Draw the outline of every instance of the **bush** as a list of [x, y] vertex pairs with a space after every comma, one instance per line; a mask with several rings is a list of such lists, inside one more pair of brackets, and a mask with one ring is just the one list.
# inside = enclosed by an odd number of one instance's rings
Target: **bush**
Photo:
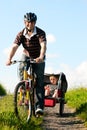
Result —
[[2, 84], [0, 84], [0, 96], [2, 96], [6, 95], [6, 91]]

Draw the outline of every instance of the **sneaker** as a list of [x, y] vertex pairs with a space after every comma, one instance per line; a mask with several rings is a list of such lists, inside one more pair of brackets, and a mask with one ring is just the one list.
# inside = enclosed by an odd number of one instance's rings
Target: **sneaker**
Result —
[[36, 115], [43, 115], [43, 110], [41, 108], [37, 108], [35, 112]]

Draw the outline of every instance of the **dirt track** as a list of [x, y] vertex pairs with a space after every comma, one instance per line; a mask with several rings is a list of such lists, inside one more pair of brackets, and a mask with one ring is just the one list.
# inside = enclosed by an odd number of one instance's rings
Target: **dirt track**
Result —
[[70, 109], [66, 104], [64, 109], [64, 113], [63, 117], [60, 117], [58, 114], [59, 107], [58, 109], [59, 105], [57, 103], [56, 106], [52, 108], [53, 107], [45, 107], [45, 113], [43, 125], [43, 129], [46, 130], [78, 130], [76, 129], [81, 130], [87, 130], [87, 129], [84, 125], [84, 122], [82, 120], [75, 116], [74, 112], [75, 113], [76, 112], [72, 109]]

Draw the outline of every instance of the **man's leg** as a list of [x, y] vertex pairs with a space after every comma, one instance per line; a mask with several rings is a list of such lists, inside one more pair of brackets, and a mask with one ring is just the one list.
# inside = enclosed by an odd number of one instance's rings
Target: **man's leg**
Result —
[[34, 72], [35, 72], [37, 76], [36, 87], [36, 111], [38, 109], [39, 111], [39, 109], [43, 110], [44, 108], [44, 72], [45, 66], [45, 62], [41, 63], [39, 63], [34, 65]]
[[[20, 81], [23, 80], [23, 73], [24, 67], [24, 63], [20, 63], [18, 69], [18, 76]], [[23, 53], [22, 56], [20, 60], [24, 61], [30, 58], [25, 55]], [[29, 60], [27, 63], [27, 71], [29, 67]]]

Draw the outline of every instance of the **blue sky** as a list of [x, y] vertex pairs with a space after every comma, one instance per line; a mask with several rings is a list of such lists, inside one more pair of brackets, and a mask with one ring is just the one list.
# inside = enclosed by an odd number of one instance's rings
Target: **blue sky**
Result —
[[[19, 65], [14, 65], [7, 67], [5, 64], [9, 50], [15, 38], [17, 33], [24, 28], [23, 17], [26, 12], [33, 12], [37, 14], [37, 21], [36, 26], [40, 27], [41, 28], [46, 32], [47, 38], [47, 50], [46, 67], [45, 72], [48, 73], [57, 73], [61, 72], [61, 71], [65, 73], [68, 81], [69, 87], [70, 88], [77, 86], [75, 85], [80, 85], [87, 86], [87, 0], [54, 0], [56, 1], [50, 0], [42, 0], [44, 1], [38, 0], [39, 1], [31, 0], [33, 1], [27, 0], [18, 1], [16, 0], [14, 1], [10, 0], [6, 1], [4, 0], [0, 2], [0, 14], [1, 18], [0, 25], [0, 61], [1, 59], [0, 66], [0, 82], [4, 85], [7, 90], [13, 92], [15, 86], [18, 81], [17, 72], [17, 66]], [[21, 46], [20, 48], [17, 52], [13, 59], [19, 59], [21, 50]]]

